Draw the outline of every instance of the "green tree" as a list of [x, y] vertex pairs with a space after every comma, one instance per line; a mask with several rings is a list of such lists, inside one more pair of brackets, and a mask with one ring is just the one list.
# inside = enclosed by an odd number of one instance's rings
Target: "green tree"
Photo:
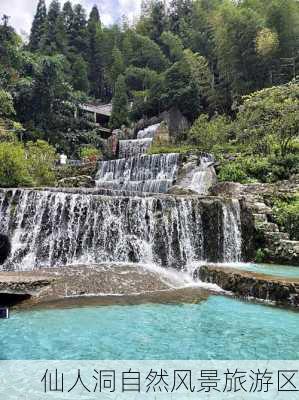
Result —
[[26, 161], [25, 153], [24, 148], [21, 144], [4, 142], [0, 144], [0, 187], [8, 187], [29, 186], [33, 183], [29, 173]]
[[183, 44], [187, 46], [190, 41], [190, 36], [191, 32], [190, 29], [192, 23], [193, 7], [193, 0], [172, 0], [170, 3], [170, 12], [169, 16], [170, 26], [170, 30], [177, 35], [183, 40]]
[[183, 52], [184, 57], [183, 59], [186, 64], [189, 68], [191, 76], [191, 78], [196, 86], [201, 98], [201, 104], [203, 108], [207, 110], [211, 109], [216, 108], [215, 99], [215, 91], [213, 85], [213, 76], [209, 67], [208, 62], [204, 57], [197, 53], [193, 53], [189, 48]]
[[63, 37], [63, 18], [61, 14], [61, 9], [60, 4], [58, 0], [53, 0], [50, 4], [46, 21], [45, 26], [45, 32], [43, 37], [41, 41], [41, 48], [44, 53], [51, 55], [55, 54], [59, 52], [63, 49], [65, 45], [65, 41]]
[[159, 79], [159, 74], [155, 71], [151, 70], [148, 68], [139, 68], [131, 66], [126, 70], [125, 74], [125, 78], [127, 87], [132, 91], [143, 91], [147, 89], [150, 89]]
[[278, 34], [279, 44], [279, 52], [280, 57], [294, 57], [298, 52], [299, 46], [298, 42], [299, 28], [299, 11], [298, 2], [293, 0], [271, 0], [266, 8], [266, 20], [267, 24], [270, 29]]
[[164, 48], [164, 51], [167, 56], [171, 61], [175, 62], [181, 59], [183, 55], [183, 50], [184, 50], [182, 42], [180, 38], [176, 35], [171, 32], [168, 31], [163, 33], [161, 36], [162, 47]]
[[236, 125], [239, 133], [238, 136], [240, 142], [249, 143], [255, 153], [269, 153], [278, 146], [281, 156], [284, 157], [291, 151], [293, 145], [299, 136], [299, 83], [295, 81], [288, 84], [261, 90], [247, 96], [243, 99], [243, 103], [237, 116]]
[[93, 97], [99, 98], [102, 96], [104, 81], [104, 70], [103, 47], [103, 39], [101, 22], [99, 13], [98, 8], [94, 6], [91, 12], [89, 17], [87, 30], [88, 40], [88, 56], [89, 70], [90, 92]]
[[120, 50], [115, 46], [112, 51], [112, 57], [113, 61], [110, 72], [110, 77], [112, 85], [113, 87], [114, 85], [114, 84], [117, 80], [119, 75], [124, 73], [125, 67], [123, 56]]
[[37, 7], [37, 9], [32, 25], [30, 37], [29, 42], [29, 47], [30, 51], [35, 51], [39, 50], [41, 40], [45, 32], [46, 23], [47, 17], [47, 11], [46, 7], [45, 0], [39, 0]]
[[256, 51], [256, 39], [259, 32], [263, 27], [261, 19], [254, 10], [240, 7], [238, 7], [232, 3], [224, 3], [217, 13], [213, 21], [218, 68], [222, 77], [229, 83], [232, 91], [232, 97], [238, 100], [241, 96], [263, 87], [269, 80], [269, 71], [267, 66], [259, 56]]
[[88, 93], [89, 89], [88, 72], [88, 66], [87, 64], [81, 55], [76, 55], [72, 57], [72, 65], [71, 69], [72, 75], [72, 85], [75, 90], [80, 91], [87, 93]]
[[44, 57], [41, 61], [40, 69], [36, 75], [33, 90], [32, 99], [33, 119], [37, 127], [41, 128], [42, 130], [49, 131], [54, 121], [63, 121], [62, 117], [71, 99], [72, 93], [72, 89], [67, 82], [65, 76], [64, 71], [65, 57], [61, 56], [53, 56], [51, 57]]
[[40, 186], [50, 186], [55, 183], [55, 179], [54, 166], [57, 155], [55, 149], [45, 141], [41, 140], [37, 140], [36, 142], [27, 142], [26, 147], [28, 170], [33, 180], [35, 185]]
[[207, 114], [202, 114], [194, 123], [188, 135], [188, 139], [190, 143], [194, 144], [199, 147], [202, 151], [211, 152], [216, 145], [222, 145], [227, 143], [229, 137], [229, 133], [231, 129], [231, 123], [226, 116], [216, 116], [213, 118], [211, 120]]
[[72, 4], [70, 1], [66, 1], [68, 2], [64, 3], [62, 11], [62, 15], [64, 27], [67, 36], [67, 40], [69, 44], [70, 38], [70, 36], [74, 18], [74, 13], [73, 9]]
[[121, 128], [122, 125], [126, 125], [128, 121], [128, 101], [127, 90], [125, 82], [125, 79], [123, 75], [119, 75], [115, 87], [115, 91], [112, 103], [113, 107], [112, 108], [112, 113], [110, 123], [111, 128]]
[[159, 71], [163, 71], [169, 64], [165, 56], [159, 46], [153, 41], [149, 38], [135, 33], [131, 32], [126, 38], [126, 50], [123, 54], [127, 54], [127, 63], [132, 64], [137, 67], [144, 68], [148, 67], [153, 70]]
[[80, 4], [76, 4], [73, 10], [73, 19], [70, 30], [70, 38], [69, 45], [72, 51], [76, 53], [77, 52], [83, 55], [87, 56], [88, 50], [87, 24], [86, 14], [84, 8]]
[[167, 19], [165, 5], [164, 1], [160, 0], [155, 0], [151, 2], [149, 20], [150, 38], [158, 44], [162, 43], [160, 39], [162, 34], [167, 27]]

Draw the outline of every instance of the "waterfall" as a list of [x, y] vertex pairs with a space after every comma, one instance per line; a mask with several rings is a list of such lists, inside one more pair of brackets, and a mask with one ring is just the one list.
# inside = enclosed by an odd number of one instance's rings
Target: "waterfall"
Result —
[[155, 136], [155, 135], [161, 124], [160, 123], [158, 124], [152, 125], [144, 129], [139, 131], [137, 135], [137, 139], [151, 138], [152, 140]]
[[149, 138], [142, 138], [144, 139], [130, 140], [120, 140], [119, 143], [119, 158], [127, 158], [137, 156], [141, 154], [145, 154], [148, 151], [152, 144], [153, 139]]
[[172, 186], [177, 174], [179, 158], [179, 154], [159, 154], [155, 155], [141, 155], [134, 157], [120, 159], [100, 162], [98, 172], [96, 178], [96, 183], [97, 187], [107, 189], [140, 192], [165, 193]]
[[206, 195], [209, 193], [209, 189], [216, 183], [217, 179], [216, 173], [214, 167], [215, 159], [210, 155], [208, 154], [201, 157], [200, 162], [200, 166], [193, 170], [193, 175], [191, 179], [191, 183], [189, 187], [192, 190], [202, 195]]
[[[183, 197], [163, 196], [139, 197], [107, 196], [91, 194], [50, 191], [17, 189], [17, 190], [0, 190], [0, 231], [10, 238], [12, 246], [11, 255], [4, 265], [4, 270], [31, 270], [35, 268], [59, 266], [82, 263], [127, 262], [152, 263], [166, 267], [185, 268], [188, 264], [205, 260], [216, 262], [228, 257], [234, 260], [239, 257], [240, 246], [239, 244], [240, 236], [237, 232], [239, 219], [237, 203], [233, 201], [207, 200], [195, 196]], [[223, 234], [221, 226], [228, 229]], [[215, 223], [220, 218], [219, 223]]]
[[234, 199], [228, 204], [223, 204], [223, 262], [237, 262], [241, 261], [242, 253], [242, 246], [241, 227], [240, 208], [240, 204], [238, 200]]

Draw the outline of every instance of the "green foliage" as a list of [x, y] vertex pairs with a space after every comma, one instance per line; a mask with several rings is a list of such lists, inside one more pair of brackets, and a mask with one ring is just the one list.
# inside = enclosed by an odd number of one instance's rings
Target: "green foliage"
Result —
[[119, 76], [119, 75], [124, 73], [125, 67], [124, 60], [121, 51], [116, 47], [115, 46], [112, 52], [112, 60], [113, 60], [110, 72], [110, 76], [113, 87], [114, 85], [114, 84], [117, 80]]
[[35, 185], [40, 186], [50, 186], [55, 183], [54, 164], [57, 157], [56, 150], [45, 141], [41, 140], [37, 140], [36, 142], [27, 142], [25, 150], [26, 148], [28, 170], [33, 181]]
[[127, 63], [141, 68], [145, 68], [147, 67], [151, 69], [159, 72], [165, 70], [169, 63], [158, 44], [153, 41], [149, 38], [145, 36], [140, 35], [134, 32], [129, 32], [126, 39], [126, 45], [130, 50], [126, 53], [127, 59]]
[[165, 154], [174, 153], [185, 154], [193, 151], [197, 149], [193, 147], [193, 146], [185, 144], [177, 145], [154, 145], [156, 144], [152, 145], [148, 151], [148, 154], [160, 154], [167, 153]]
[[190, 69], [186, 65], [185, 61], [182, 60], [173, 64], [165, 73], [164, 92], [163, 97], [166, 108], [176, 107], [192, 121], [198, 115], [202, 108], [200, 100], [200, 95], [197, 84], [192, 77]]
[[45, 0], [39, 0], [37, 7], [37, 9], [32, 25], [29, 43], [29, 47], [30, 51], [37, 51], [40, 47], [40, 43], [42, 38], [45, 33], [46, 22], [47, 18], [47, 12], [46, 7]]
[[281, 201], [277, 201], [274, 210], [274, 214], [276, 222], [278, 223], [280, 227], [290, 234], [290, 238], [293, 240], [299, 240], [299, 193], [296, 197], [292, 198], [289, 202]]
[[91, 160], [95, 160], [99, 159], [102, 155], [101, 151], [97, 148], [91, 145], [86, 145], [88, 146], [81, 147], [80, 152], [80, 158], [84, 160], [84, 159]]
[[267, 80], [266, 65], [258, 56], [255, 45], [257, 36], [262, 28], [262, 20], [256, 11], [250, 8], [238, 7], [231, 2], [224, 2], [217, 12], [213, 20], [213, 29], [216, 47], [216, 53], [218, 61], [218, 67], [221, 75], [230, 85], [232, 93], [232, 97], [237, 99], [241, 96], [262, 88]]
[[24, 147], [20, 144], [5, 142], [0, 143], [0, 187], [9, 187], [26, 186], [30, 186], [33, 182], [30, 176], [27, 163], [26, 162], [26, 157]]
[[162, 40], [164, 50], [169, 59], [174, 62], [178, 61], [182, 58], [184, 49], [183, 46], [181, 39], [176, 35], [171, 32], [167, 31], [169, 32], [163, 32], [162, 36], [161, 37], [161, 42]]
[[228, 140], [228, 136], [231, 128], [231, 124], [227, 117], [223, 116], [216, 116], [210, 120], [208, 115], [202, 114], [194, 123], [188, 135], [189, 141], [199, 147], [203, 151], [211, 152], [216, 145], [220, 145], [225, 144]]
[[295, 81], [288, 84], [262, 90], [245, 97], [237, 117], [236, 125], [239, 131], [238, 139], [242, 142], [247, 143], [252, 147], [253, 151], [266, 154], [271, 152], [271, 148], [276, 144], [279, 148], [281, 156], [284, 157], [290, 152], [294, 143], [298, 139], [299, 131], [299, 83]]
[[8, 117], [6, 118], [12, 117], [15, 113], [13, 102], [13, 99], [10, 93], [0, 89], [0, 117]]
[[227, 182], [229, 181], [231, 182], [248, 183], [248, 177], [246, 173], [243, 168], [242, 164], [240, 163], [235, 162], [233, 163], [228, 163], [223, 166], [220, 171], [219, 176], [218, 174], [219, 181], [223, 182]]
[[72, 69], [71, 67], [72, 75], [72, 84], [74, 89], [78, 91], [84, 92], [88, 92], [89, 88], [88, 73], [88, 66], [82, 56], [76, 56], [73, 58]]
[[255, 260], [256, 263], [263, 263], [265, 261], [266, 257], [265, 253], [262, 249], [258, 249], [256, 253]]
[[126, 125], [128, 121], [128, 99], [125, 82], [125, 79], [123, 75], [120, 75], [117, 80], [115, 87], [115, 92], [112, 104], [112, 114], [110, 120], [110, 124], [111, 128], [121, 128], [122, 125]]
[[159, 74], [155, 71], [151, 70], [148, 68], [139, 68], [131, 66], [126, 70], [125, 76], [126, 84], [129, 89], [129, 90], [136, 91], [144, 91], [145, 89], [149, 89], [159, 81]]

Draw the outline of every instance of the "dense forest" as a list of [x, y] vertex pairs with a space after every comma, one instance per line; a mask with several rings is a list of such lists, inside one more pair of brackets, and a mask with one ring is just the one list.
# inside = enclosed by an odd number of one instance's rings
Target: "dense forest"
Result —
[[[0, 28], [0, 126], [2, 147], [7, 159], [8, 147], [14, 142], [13, 148], [30, 159], [28, 148], [37, 150], [48, 145], [52, 160], [56, 150], [65, 152], [71, 156], [79, 156], [82, 146], [90, 145], [100, 148], [102, 142], [87, 118], [75, 118], [77, 105], [85, 101], [113, 102], [113, 114], [110, 122], [111, 128], [129, 127], [141, 118], [155, 116], [173, 107], [177, 108], [189, 121], [191, 129], [175, 140], [176, 151], [193, 148], [220, 153], [235, 151], [261, 157], [258, 161], [224, 165], [219, 178], [243, 181], [250, 179], [283, 179], [296, 171], [297, 157], [299, 83], [295, 80], [299, 64], [299, 2], [295, 0], [172, 0], [168, 5], [162, 0], [143, 0], [140, 18], [132, 24], [124, 17], [122, 23], [107, 27], [102, 24], [98, 9], [95, 5], [88, 16], [81, 4], [73, 5], [68, 1], [63, 4], [55, 0], [46, 8], [45, 0], [39, 0], [28, 43], [24, 43], [9, 23], [9, 16], [3, 16]], [[171, 149], [155, 148], [151, 151], [170, 151]]]

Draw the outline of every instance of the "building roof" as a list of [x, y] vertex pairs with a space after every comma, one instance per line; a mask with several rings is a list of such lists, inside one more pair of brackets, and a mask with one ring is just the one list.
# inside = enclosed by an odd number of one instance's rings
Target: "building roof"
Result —
[[112, 112], [112, 103], [107, 104], [98, 105], [92, 104], [81, 104], [80, 107], [82, 110], [98, 114], [110, 117]]

